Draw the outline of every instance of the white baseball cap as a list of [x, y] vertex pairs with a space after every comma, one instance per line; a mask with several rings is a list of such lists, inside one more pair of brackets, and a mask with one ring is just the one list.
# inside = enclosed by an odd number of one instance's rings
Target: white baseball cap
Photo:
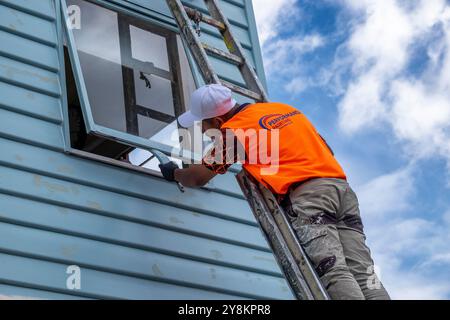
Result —
[[236, 105], [236, 101], [233, 99], [231, 90], [219, 84], [212, 84], [201, 87], [192, 93], [191, 98], [190, 110], [179, 117], [178, 120], [181, 126], [185, 128], [188, 128], [193, 126], [195, 122], [213, 118], [226, 114]]

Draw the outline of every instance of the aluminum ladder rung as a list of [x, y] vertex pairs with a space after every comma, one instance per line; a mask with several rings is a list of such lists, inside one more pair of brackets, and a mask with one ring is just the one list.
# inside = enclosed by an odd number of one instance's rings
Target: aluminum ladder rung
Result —
[[238, 56], [221, 50], [217, 48], [212, 47], [205, 43], [202, 43], [203, 48], [211, 55], [228, 61], [238, 66], [241, 66], [244, 62], [242, 58]]
[[261, 95], [257, 93], [242, 87], [234, 84], [225, 80], [221, 79], [220, 81], [222, 84], [223, 85], [228, 88], [234, 92], [247, 97], [253, 99], [257, 101], [261, 101], [262, 99]]
[[[186, 41], [206, 83], [223, 83], [213, 69], [207, 56], [214, 56], [238, 66], [239, 70], [245, 82], [246, 89], [228, 83], [228, 87], [233, 88], [233, 91], [260, 102], [267, 102], [268, 98], [264, 88], [259, 80], [253, 67], [245, 56], [244, 51], [239, 41], [236, 40], [231, 30], [231, 26], [227, 18], [219, 8], [217, 0], [205, 0], [206, 7], [209, 14], [204, 14], [198, 10], [182, 4], [181, 0], [166, 0], [174, 16], [183, 37]], [[197, 23], [201, 21], [218, 28], [223, 38], [223, 40], [229, 52], [226, 52], [206, 44], [200, 42], [199, 37], [190, 20], [192, 20]]]

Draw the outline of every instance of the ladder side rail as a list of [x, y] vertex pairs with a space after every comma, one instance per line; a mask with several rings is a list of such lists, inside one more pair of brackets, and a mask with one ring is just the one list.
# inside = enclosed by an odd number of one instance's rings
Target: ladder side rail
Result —
[[270, 246], [275, 256], [279, 266], [286, 278], [293, 294], [299, 300], [314, 300], [314, 296], [304, 278], [301, 271], [292, 254], [276, 222], [270, 213], [264, 200], [258, 191], [258, 187], [247, 174], [243, 169], [236, 177], [241, 188], [250, 206], [263, 234]]
[[183, 5], [180, 0], [166, 0], [178, 25], [181, 33], [187, 43], [189, 48], [197, 63], [199, 70], [203, 77], [205, 82], [209, 84], [221, 84], [220, 80], [217, 75], [213, 70], [212, 66], [204, 49], [199, 39], [185, 10]]
[[243, 49], [239, 41], [237, 41], [232, 32], [231, 25], [226, 17], [221, 10], [216, 0], [205, 0], [205, 3], [212, 17], [217, 20], [223, 23], [226, 27], [225, 31], [221, 32], [227, 47], [231, 53], [237, 55], [243, 59], [243, 64], [239, 68], [250, 90], [259, 93], [261, 96], [261, 102], [267, 102], [268, 98], [267, 94], [256, 73], [252, 66], [250, 64], [244, 53]]
[[265, 187], [261, 183], [257, 182], [258, 188], [255, 192], [260, 193], [260, 195], [264, 200], [279, 229], [285, 240], [289, 249], [301, 271], [301, 272], [313, 295], [316, 300], [329, 300], [328, 294], [321, 282], [311, 262], [298, 239], [298, 238], [289, 221], [283, 208], [278, 203], [272, 192]]
[[285, 215], [284, 211], [278, 204], [272, 193], [266, 188], [256, 181], [243, 169], [236, 177], [243, 192], [248, 201], [257, 220], [271, 248], [274, 252], [277, 261], [280, 267], [283, 271], [290, 286], [296, 297], [300, 299], [321, 300], [328, 300], [330, 299], [315, 271], [310, 261], [299, 242], [297, 237]]

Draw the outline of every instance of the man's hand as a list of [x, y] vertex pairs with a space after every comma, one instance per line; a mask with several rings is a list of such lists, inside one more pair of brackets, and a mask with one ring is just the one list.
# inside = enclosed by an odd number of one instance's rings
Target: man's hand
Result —
[[176, 181], [180, 182], [184, 187], [194, 188], [201, 187], [207, 184], [210, 180], [216, 176], [214, 172], [202, 165], [195, 164], [189, 166], [189, 168], [182, 169], [176, 170], [174, 174]]
[[177, 181], [175, 179], [175, 170], [179, 168], [177, 164], [174, 162], [172, 161], [165, 164], [160, 164], [159, 167], [163, 176], [167, 181], [173, 182]]

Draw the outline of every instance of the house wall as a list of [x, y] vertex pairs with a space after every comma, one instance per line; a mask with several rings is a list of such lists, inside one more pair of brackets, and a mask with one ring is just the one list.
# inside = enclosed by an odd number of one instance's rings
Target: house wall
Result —
[[[182, 195], [176, 186], [154, 175], [79, 157], [66, 152], [64, 85], [61, 56], [59, 0], [0, 0], [0, 298], [13, 296], [49, 299], [87, 298], [150, 299], [292, 299], [292, 294], [231, 173], [217, 178], [208, 188], [196, 190], [189, 189]], [[250, 1], [238, 0], [222, 0], [222, 4], [259, 75], [264, 80], [260, 53]], [[108, 3], [157, 20], [174, 23], [164, 1], [130, 0], [126, 1], [110, 0]], [[67, 289], [67, 267], [75, 264], [81, 268], [81, 290]], [[222, 61], [214, 61], [222, 76], [235, 78], [234, 71]], [[205, 30], [209, 43], [220, 43], [217, 33]], [[184, 1], [202, 9], [202, 0]]]

